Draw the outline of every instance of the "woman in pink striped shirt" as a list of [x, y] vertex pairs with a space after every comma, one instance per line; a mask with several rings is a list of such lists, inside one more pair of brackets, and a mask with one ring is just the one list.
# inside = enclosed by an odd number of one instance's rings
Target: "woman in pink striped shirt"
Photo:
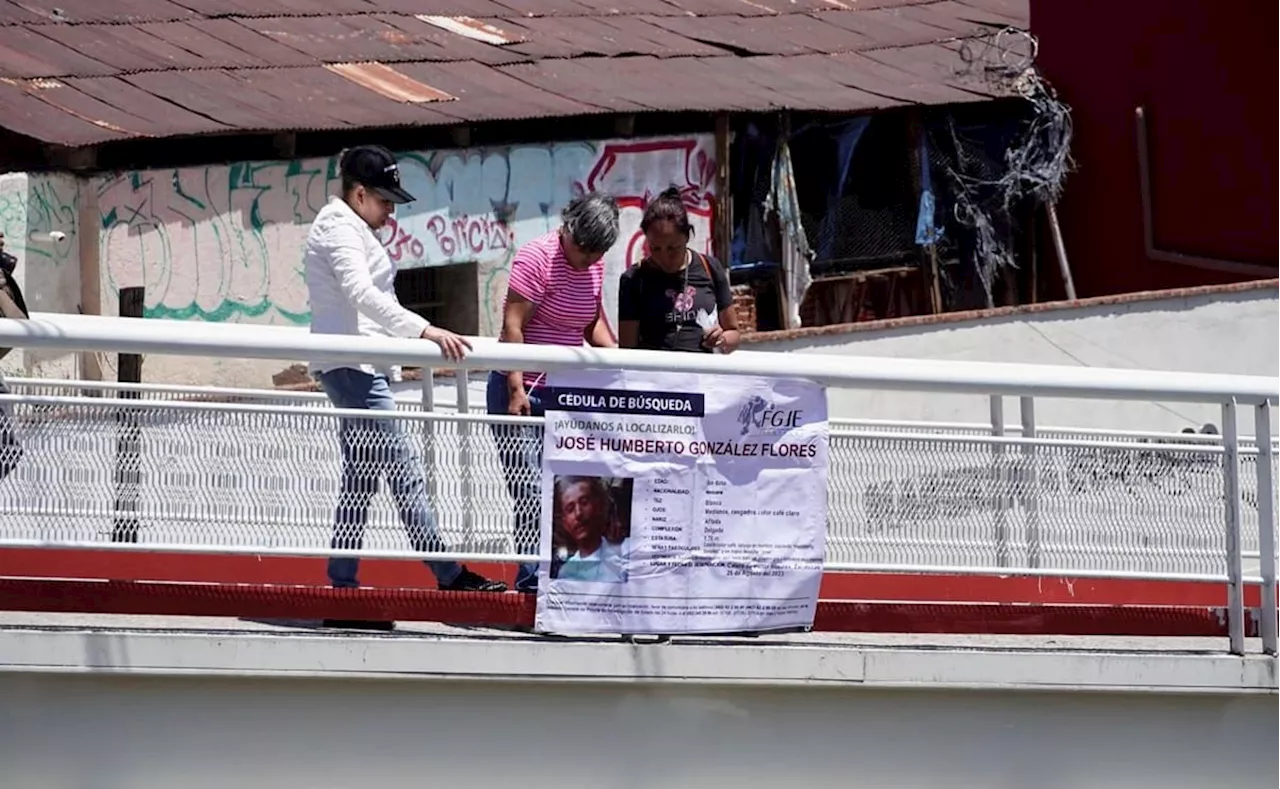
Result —
[[[604, 254], [616, 243], [619, 233], [619, 211], [616, 201], [607, 194], [592, 192], [574, 199], [563, 209], [561, 228], [529, 241], [519, 249], [513, 261], [503, 313], [502, 342], [550, 345], [616, 347], [616, 343], [601, 313]], [[527, 425], [491, 425], [509, 491], [515, 502], [515, 543], [517, 552], [531, 555], [539, 550], [542, 446], [541, 428]], [[492, 414], [544, 416], [544, 406], [540, 394], [544, 372], [493, 371], [487, 382], [487, 411]], [[517, 575], [516, 590], [527, 592], [537, 591], [537, 563], [522, 565]]]

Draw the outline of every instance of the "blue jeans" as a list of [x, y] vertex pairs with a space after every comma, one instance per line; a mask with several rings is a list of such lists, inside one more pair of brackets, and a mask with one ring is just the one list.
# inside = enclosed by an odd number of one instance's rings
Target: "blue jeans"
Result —
[[[532, 425], [491, 424], [490, 428], [497, 447], [508, 491], [514, 502], [514, 524], [515, 550], [522, 554], [538, 554], [540, 546], [541, 520], [541, 484], [543, 437], [541, 427]], [[493, 371], [487, 382], [486, 405], [488, 414], [507, 414], [510, 400], [506, 373]], [[528, 563], [520, 565], [516, 580], [516, 590], [527, 591], [536, 588], [538, 563]], [[545, 413], [544, 404], [536, 388], [528, 393], [532, 416], [542, 417]]]
[[[399, 421], [345, 418], [341, 420], [340, 441], [343, 458], [343, 473], [331, 547], [339, 549], [361, 549], [371, 499], [377, 491], [380, 478], [384, 477], [398, 508], [400, 517], [414, 551], [441, 551], [446, 548], [439, 536], [436, 518], [428, 500], [426, 482], [419, 456]], [[355, 368], [336, 368], [321, 373], [318, 378], [330, 401], [338, 408], [395, 411], [395, 403], [386, 376], [368, 374]], [[329, 560], [328, 573], [333, 587], [357, 587], [358, 558], [334, 557]], [[462, 570], [458, 562], [425, 562], [442, 586], [452, 583]]]

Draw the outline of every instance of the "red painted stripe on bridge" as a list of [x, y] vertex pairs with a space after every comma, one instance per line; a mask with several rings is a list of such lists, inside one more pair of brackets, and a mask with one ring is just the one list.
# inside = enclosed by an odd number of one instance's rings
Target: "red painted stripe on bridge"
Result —
[[[430, 621], [461, 625], [531, 629], [536, 601], [532, 595], [445, 592], [407, 589], [337, 589], [321, 586], [284, 586], [0, 578], [0, 610], [35, 612], [228, 617], [298, 621], [332, 619]], [[1219, 637], [1228, 635], [1221, 609], [1140, 606], [1018, 605], [959, 603], [906, 603], [821, 601], [813, 630], [825, 632], [1082, 636]], [[1247, 622], [1247, 635], [1256, 636], [1257, 616]]]
[[[1226, 606], [1226, 584], [1172, 581], [1097, 579], [1061, 577], [1039, 578], [930, 574], [826, 572], [820, 593], [824, 599], [873, 601], [1175, 606], [1207, 607]], [[314, 558], [237, 556], [149, 552], [143, 553], [34, 548], [30, 549], [0, 549], [0, 575], [18, 577], [99, 579], [234, 584], [324, 585], [326, 561]], [[434, 579], [420, 563], [401, 560], [367, 560], [362, 563], [361, 579], [365, 586], [404, 589], [433, 589]], [[513, 583], [515, 569], [512, 565], [472, 565], [477, 572]], [[1246, 587], [1246, 606], [1260, 607], [1260, 588]]]

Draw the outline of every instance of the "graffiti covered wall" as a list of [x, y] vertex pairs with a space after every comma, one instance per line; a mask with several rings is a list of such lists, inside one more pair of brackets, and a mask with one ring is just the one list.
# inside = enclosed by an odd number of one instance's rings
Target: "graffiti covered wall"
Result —
[[[93, 183], [101, 219], [100, 258], [104, 312], [114, 308], [118, 288], [140, 285], [146, 288], [146, 315], [153, 318], [261, 323], [301, 327], [308, 325], [310, 315], [301, 265], [303, 244], [309, 223], [337, 187], [336, 157], [122, 173]], [[495, 335], [511, 259], [519, 245], [558, 226], [558, 214], [567, 202], [582, 190], [603, 189], [615, 195], [623, 208], [623, 236], [609, 257], [605, 300], [612, 322], [618, 274], [642, 255], [638, 225], [644, 200], [673, 184], [681, 187], [695, 223], [695, 246], [709, 251], [715, 167], [713, 137], [702, 136], [413, 152], [401, 155], [403, 184], [418, 200], [402, 208], [383, 234], [390, 256], [403, 268], [476, 262], [481, 333]]]
[[[12, 173], [0, 175], [0, 231], [4, 237], [4, 250], [16, 258], [14, 276], [22, 289], [29, 311], [74, 313], [78, 310], [80, 295], [79, 220], [79, 188], [74, 177], [67, 175], [34, 175]], [[6, 375], [49, 377], [71, 377], [77, 372], [75, 355], [18, 350], [12, 352], [0, 362], [0, 368]]]

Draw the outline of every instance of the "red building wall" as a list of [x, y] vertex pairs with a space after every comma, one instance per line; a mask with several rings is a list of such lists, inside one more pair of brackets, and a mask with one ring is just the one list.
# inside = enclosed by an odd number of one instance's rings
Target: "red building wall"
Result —
[[1082, 297], [1156, 289], [1225, 283], [1259, 278], [1149, 260], [1144, 247], [1134, 109], [1145, 106], [1151, 166], [1155, 248], [1186, 254], [1265, 265], [1274, 277], [1277, 266], [1277, 136], [1277, 0], [1031, 0], [1031, 26], [1040, 43], [1039, 66], [1072, 110], [1075, 134], [1073, 153], [1078, 169], [1068, 177], [1059, 214], [1078, 293]]

